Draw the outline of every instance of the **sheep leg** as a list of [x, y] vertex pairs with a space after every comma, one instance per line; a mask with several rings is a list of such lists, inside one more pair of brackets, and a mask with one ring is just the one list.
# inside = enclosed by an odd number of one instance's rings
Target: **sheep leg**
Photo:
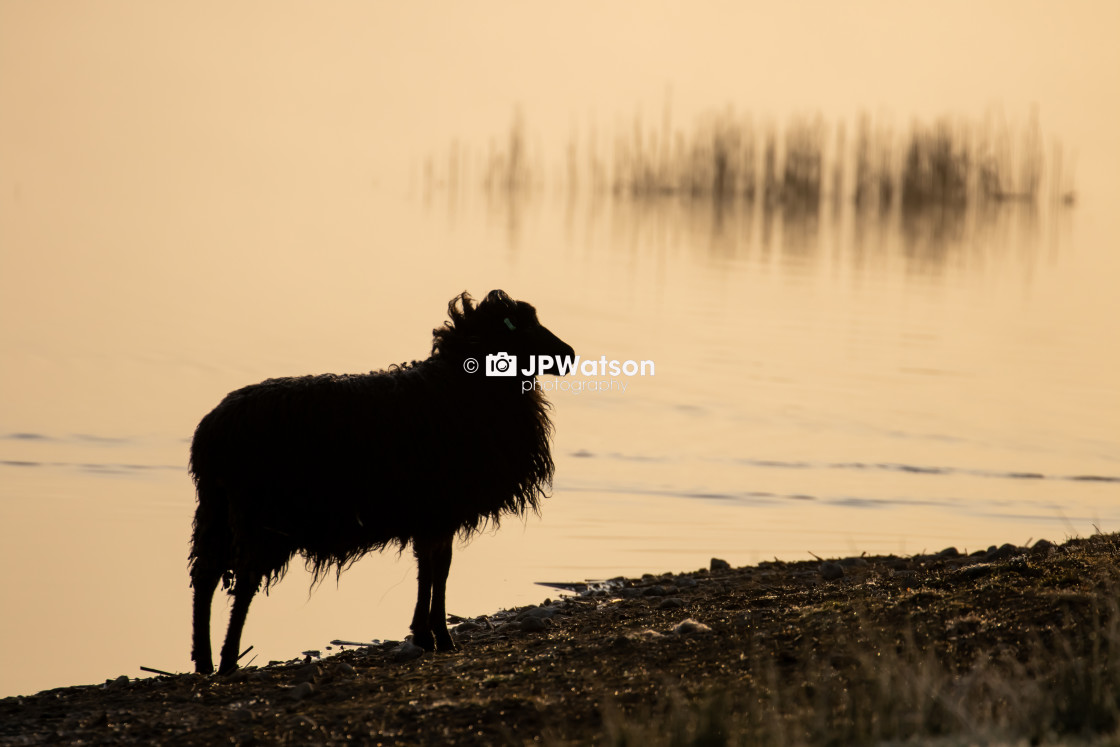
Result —
[[454, 534], [441, 539], [435, 545], [433, 550], [432, 585], [432, 596], [431, 609], [428, 621], [429, 630], [434, 634], [437, 648], [441, 651], [447, 651], [454, 650], [456, 646], [447, 628], [447, 619], [445, 606], [446, 584], [452, 559], [453, 540]]
[[418, 566], [418, 590], [417, 601], [412, 621], [410, 625], [413, 643], [429, 651], [434, 650], [435, 642], [429, 622], [432, 597], [433, 567], [434, 557], [432, 540], [417, 538], [413, 538], [413, 548]]
[[234, 589], [233, 594], [234, 598], [227, 635], [221, 651], [219, 674], [229, 674], [237, 669], [237, 662], [239, 657], [240, 641], [249, 606], [260, 584], [262, 574], [250, 572], [235, 573]]
[[221, 572], [196, 567], [192, 571], [192, 585], [194, 589], [193, 612], [192, 660], [195, 664], [195, 673], [206, 674], [213, 674], [213, 666], [210, 639], [210, 619], [212, 599], [221, 576]]
[[445, 537], [433, 538], [414, 538], [413, 545], [418, 564], [418, 598], [411, 625], [413, 643], [427, 650], [453, 650], [455, 645], [448, 631], [446, 622], [445, 599], [446, 583], [451, 562], [454, 534]]

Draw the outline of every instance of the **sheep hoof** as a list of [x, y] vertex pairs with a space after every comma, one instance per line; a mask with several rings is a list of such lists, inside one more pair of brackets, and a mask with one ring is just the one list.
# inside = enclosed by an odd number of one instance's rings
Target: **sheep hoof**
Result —
[[192, 652], [192, 659], [195, 663], [195, 674], [209, 675], [213, 674], [214, 670], [213, 662], [211, 656], [208, 654], [204, 656], [200, 655], [196, 657]]
[[439, 652], [448, 652], [456, 650], [458, 648], [448, 632], [444, 631], [436, 636], [436, 647]]

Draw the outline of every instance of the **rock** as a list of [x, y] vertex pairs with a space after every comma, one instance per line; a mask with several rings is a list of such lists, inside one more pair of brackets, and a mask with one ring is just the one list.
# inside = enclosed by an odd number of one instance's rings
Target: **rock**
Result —
[[1021, 553], [1021, 550], [1016, 546], [1008, 543], [997, 548], [991, 547], [985, 557], [986, 562], [996, 562], [1006, 560]]
[[664, 587], [657, 585], [649, 586], [642, 590], [642, 596], [666, 596], [667, 592]]
[[541, 619], [545, 619], [553, 617], [556, 614], [557, 610], [552, 607], [541, 606], [539, 607], [532, 608], [522, 613], [521, 618], [530, 617]]
[[712, 558], [710, 562], [710, 571], [726, 570], [730, 570], [731, 566], [727, 561], [717, 558]]
[[127, 686], [129, 683], [129, 679], [127, 675], [121, 675], [117, 677], [118, 678], [106, 680], [105, 688], [116, 689]]
[[465, 621], [454, 628], [454, 632], [458, 634], [476, 632], [484, 628], [482, 625], [473, 621]]
[[673, 581], [678, 588], [692, 588], [697, 587], [698, 583], [694, 578], [687, 576], [680, 576]]
[[665, 597], [658, 605], [657, 609], [670, 609], [685, 607], [685, 601], [682, 599], [674, 597]]
[[868, 561], [862, 557], [854, 556], [841, 559], [838, 563], [843, 567], [864, 567], [868, 565]]
[[239, 668], [227, 676], [230, 683], [241, 683], [250, 681], [251, 676], [256, 671], [245, 668]]
[[978, 631], [982, 628], [982, 620], [974, 616], [959, 618], [953, 621], [948, 625], [947, 632], [952, 636], [965, 636], [970, 635]]
[[960, 556], [960, 553], [957, 548], [950, 546], [936, 553], [935, 557], [940, 558], [956, 558]]
[[844, 576], [843, 568], [839, 564], [832, 562], [822, 562], [819, 567], [819, 574], [824, 580], [829, 581], [838, 580]]
[[391, 651], [390, 656], [391, 660], [395, 662], [404, 662], [416, 659], [425, 653], [424, 649], [410, 641], [404, 641]]
[[297, 701], [302, 700], [314, 694], [316, 690], [314, 685], [310, 682], [301, 682], [289, 690], [287, 694], [287, 698]]
[[529, 616], [520, 622], [520, 630], [523, 632], [539, 632], [545, 630], [547, 626], [545, 618]]
[[687, 635], [711, 633], [712, 629], [708, 626], [689, 617], [674, 627], [671, 632], [678, 635]]
[[953, 577], [968, 581], [974, 580], [990, 574], [993, 568], [989, 563], [979, 563], [965, 567], [956, 572]]
[[348, 675], [355, 675], [356, 671], [354, 667], [345, 662], [337, 662], [334, 668], [336, 673], [340, 673]]
[[1029, 563], [1026, 557], [1021, 554], [1009, 560], [1007, 566], [1008, 570], [1019, 574], [1025, 577], [1032, 577], [1039, 574]]
[[1055, 549], [1055, 545], [1046, 539], [1040, 539], [1032, 546], [1031, 550], [1032, 554], [1050, 554]]
[[319, 668], [317, 664], [312, 663], [301, 667], [296, 673], [293, 681], [297, 683], [308, 682], [314, 682], [317, 678], [319, 674]]
[[621, 598], [634, 598], [642, 595], [642, 589], [635, 587], [625, 587], [618, 590], [618, 596]]

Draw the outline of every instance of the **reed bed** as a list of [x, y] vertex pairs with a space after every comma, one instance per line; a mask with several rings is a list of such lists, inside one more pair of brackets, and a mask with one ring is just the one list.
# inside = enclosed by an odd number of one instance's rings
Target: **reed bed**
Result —
[[[921, 210], [932, 207], [952, 209], [1009, 202], [1036, 204], [1045, 198], [1054, 203], [1071, 203], [1075, 197], [1071, 177], [1062, 170], [1067, 160], [1063, 146], [1054, 140], [1047, 160], [1037, 111], [1030, 114], [1025, 125], [1015, 126], [995, 111], [976, 121], [945, 116], [931, 122], [915, 121], [900, 130], [888, 120], [861, 113], [851, 127], [855, 135], [848, 141], [848, 122], [829, 123], [820, 115], [795, 115], [781, 125], [727, 109], [701, 115], [689, 130], [674, 128], [668, 105], [660, 123], [649, 127], [639, 114], [605, 139], [594, 128], [582, 138], [574, 131], [569, 134], [562, 155], [551, 169], [544, 165], [549, 160], [529, 147], [528, 127], [523, 112], [516, 110], [506, 136], [493, 139], [485, 152], [473, 151], [482, 191], [491, 198], [540, 192], [550, 183], [559, 194], [649, 201], [669, 198], [782, 206], [799, 211], [816, 211], [824, 201], [852, 204], [862, 210]], [[447, 158], [427, 158], [423, 177], [426, 190], [469, 186], [461, 176], [471, 171], [469, 150], [455, 140]]]

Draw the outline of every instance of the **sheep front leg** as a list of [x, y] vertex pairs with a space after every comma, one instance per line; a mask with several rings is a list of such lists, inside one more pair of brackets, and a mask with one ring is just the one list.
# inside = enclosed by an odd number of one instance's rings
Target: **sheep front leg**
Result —
[[413, 617], [410, 625], [413, 643], [428, 651], [435, 650], [435, 641], [428, 622], [431, 608], [433, 572], [433, 544], [429, 539], [413, 538], [413, 548], [418, 566], [418, 595]]
[[451, 564], [454, 535], [449, 535], [436, 543], [433, 554], [431, 611], [428, 620], [428, 626], [434, 635], [437, 648], [441, 651], [455, 650], [456, 646], [447, 628], [446, 601], [446, 584]]
[[453, 534], [445, 537], [433, 538], [414, 538], [413, 546], [418, 565], [418, 591], [417, 602], [410, 627], [414, 644], [428, 650], [451, 650], [455, 648], [446, 624], [445, 594], [452, 553]]

